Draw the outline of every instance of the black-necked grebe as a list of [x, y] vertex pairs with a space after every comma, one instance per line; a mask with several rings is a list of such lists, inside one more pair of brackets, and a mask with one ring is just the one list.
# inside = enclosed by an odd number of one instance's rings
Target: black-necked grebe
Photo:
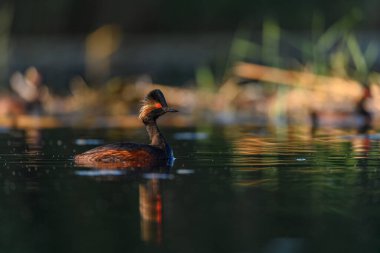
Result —
[[166, 167], [171, 166], [174, 158], [172, 150], [161, 133], [155, 121], [161, 116], [168, 112], [177, 112], [177, 110], [168, 107], [164, 95], [159, 89], [150, 91], [144, 99], [140, 112], [139, 117], [145, 125], [151, 141], [151, 144], [146, 144], [126, 143], [126, 142], [104, 145], [75, 156], [75, 160], [76, 164], [86, 166], [108, 168], [143, 168]]
[[364, 134], [365, 133], [372, 129], [372, 115], [368, 110], [366, 107], [366, 102], [367, 104], [368, 99], [372, 98], [371, 90], [369, 85], [365, 86], [364, 87], [363, 94], [362, 96], [357, 103], [355, 108], [360, 120], [358, 128], [358, 133]]

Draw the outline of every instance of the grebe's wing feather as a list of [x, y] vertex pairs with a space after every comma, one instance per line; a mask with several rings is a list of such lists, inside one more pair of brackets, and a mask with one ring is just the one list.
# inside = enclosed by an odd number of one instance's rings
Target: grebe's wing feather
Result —
[[135, 160], [136, 161], [142, 161], [151, 159], [153, 157], [158, 158], [163, 155], [163, 150], [150, 145], [139, 144], [133, 143], [117, 143], [113, 144], [110, 144], [94, 148], [83, 153], [75, 156], [75, 162], [91, 162], [95, 161], [110, 162], [118, 162]]
[[84, 154], [88, 154], [98, 152], [100, 152], [112, 149], [113, 150], [133, 150], [141, 148], [143, 145], [134, 143], [115, 143], [111, 144], [108, 144], [91, 149], [83, 153]]

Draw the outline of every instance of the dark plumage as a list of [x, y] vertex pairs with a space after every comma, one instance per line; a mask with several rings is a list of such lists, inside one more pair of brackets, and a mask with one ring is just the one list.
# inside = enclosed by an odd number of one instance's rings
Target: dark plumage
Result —
[[101, 146], [75, 156], [75, 160], [76, 164], [90, 167], [111, 168], [145, 168], [166, 167], [171, 165], [174, 158], [170, 147], [157, 127], [156, 120], [161, 116], [167, 112], [175, 112], [177, 111], [168, 107], [163, 94], [160, 90], [153, 90], [144, 98], [139, 117], [145, 125], [151, 141], [150, 145], [144, 144], [129, 143], [125, 142]]
[[361, 119], [361, 121], [357, 129], [359, 134], [363, 134], [368, 132], [372, 127], [372, 123], [373, 119], [371, 114], [366, 107], [366, 103], [368, 99], [372, 97], [370, 87], [368, 85], [364, 87], [363, 94], [359, 101], [357, 103], [356, 108], [356, 112]]

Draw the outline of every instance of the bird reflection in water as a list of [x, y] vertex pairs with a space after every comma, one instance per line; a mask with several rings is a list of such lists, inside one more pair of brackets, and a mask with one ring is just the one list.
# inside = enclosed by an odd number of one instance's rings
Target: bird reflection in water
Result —
[[139, 196], [140, 229], [141, 240], [147, 243], [153, 243], [158, 245], [162, 243], [163, 233], [162, 226], [163, 228], [163, 200], [161, 190], [161, 180], [166, 179], [170, 179], [173, 177], [169, 172], [171, 166], [146, 169], [142, 170], [141, 168], [135, 170], [129, 167], [125, 167], [125, 163], [121, 162], [109, 163], [100, 163], [92, 164], [97, 165], [90, 170], [78, 170], [75, 175], [84, 176], [89, 176], [94, 177], [98, 180], [114, 181], [121, 180], [126, 176], [138, 180], [145, 178], [139, 182]]
[[368, 135], [364, 135], [360, 136], [354, 136], [356, 137], [352, 139], [352, 146], [355, 156], [356, 159], [359, 159], [359, 163], [367, 163], [367, 161], [369, 154], [371, 150], [371, 143], [370, 136]]
[[159, 179], [150, 179], [145, 183], [139, 184], [139, 206], [141, 221], [140, 219], [141, 229], [141, 238], [144, 242], [148, 242], [160, 244], [162, 241], [162, 218], [163, 210], [162, 197]]
[[35, 154], [41, 152], [42, 146], [42, 138], [41, 129], [35, 128], [30, 128], [25, 130], [25, 141], [28, 147], [27, 153], [31, 154]]

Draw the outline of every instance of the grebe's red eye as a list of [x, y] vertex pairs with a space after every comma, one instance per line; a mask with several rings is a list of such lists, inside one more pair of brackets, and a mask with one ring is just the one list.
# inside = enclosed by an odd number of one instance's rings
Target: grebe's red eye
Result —
[[160, 103], [156, 103], [155, 106], [157, 109], [162, 108], [162, 105]]

